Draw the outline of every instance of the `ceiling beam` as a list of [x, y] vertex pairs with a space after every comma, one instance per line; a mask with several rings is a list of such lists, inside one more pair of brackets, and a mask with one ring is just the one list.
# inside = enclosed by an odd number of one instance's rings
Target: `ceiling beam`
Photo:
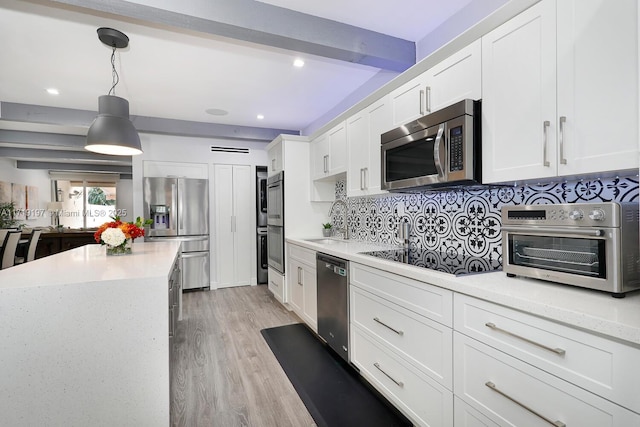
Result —
[[95, 172], [116, 173], [132, 175], [132, 167], [130, 166], [107, 165], [93, 164], [64, 164], [53, 162], [19, 161], [15, 164], [18, 169], [29, 169], [52, 170], [77, 171], [90, 172]]
[[416, 63], [416, 51], [414, 42], [353, 26], [252, 0], [207, 0], [180, 2], [173, 0], [155, 0], [154, 7], [132, 1], [116, 0], [53, 0], [53, 2], [138, 20], [155, 25], [159, 24], [205, 34], [225, 37], [268, 46], [350, 62], [398, 72], [404, 71]]
[[79, 150], [84, 148], [86, 137], [77, 135], [50, 133], [34, 132], [7, 130], [0, 130], [0, 143], [4, 143], [32, 145], [75, 148]]
[[58, 162], [70, 162], [79, 161], [99, 163], [107, 163], [123, 165], [131, 165], [132, 161], [131, 156], [118, 156], [104, 155], [86, 151], [60, 150], [30, 148], [8, 147], [0, 147], [0, 157], [13, 158], [47, 159]]
[[[139, 133], [148, 133], [181, 136], [270, 142], [281, 134], [289, 134], [300, 135], [298, 130], [263, 128], [200, 122], [140, 116], [131, 116], [130, 119]], [[2, 120], [30, 123], [51, 124], [66, 126], [74, 126], [89, 127], [97, 115], [97, 111], [92, 111], [4, 102], [0, 102], [0, 126]], [[68, 142], [74, 146], [84, 147], [85, 137], [76, 135], [64, 135]], [[56, 145], [57, 139], [49, 145]]]

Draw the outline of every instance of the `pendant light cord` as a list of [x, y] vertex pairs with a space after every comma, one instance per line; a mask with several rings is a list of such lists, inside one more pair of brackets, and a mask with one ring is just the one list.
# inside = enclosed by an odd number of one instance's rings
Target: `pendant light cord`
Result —
[[119, 76], [116, 70], [115, 65], [115, 56], [116, 48], [114, 45], [113, 48], [111, 57], [112, 75], [112, 85], [108, 93], [108, 95], [115, 95], [115, 88], [118, 83], [119, 83]]

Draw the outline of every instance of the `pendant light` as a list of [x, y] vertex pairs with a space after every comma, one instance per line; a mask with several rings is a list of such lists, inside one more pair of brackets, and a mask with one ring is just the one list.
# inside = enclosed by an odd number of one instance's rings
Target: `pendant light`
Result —
[[142, 154], [140, 139], [137, 131], [129, 119], [129, 104], [126, 99], [115, 96], [115, 88], [119, 81], [119, 77], [115, 67], [115, 54], [116, 48], [124, 48], [128, 46], [129, 38], [123, 33], [114, 29], [101, 27], [97, 30], [99, 41], [112, 48], [111, 62], [112, 68], [112, 85], [108, 95], [100, 96], [98, 100], [98, 114], [88, 130], [85, 149], [96, 153], [127, 156]]

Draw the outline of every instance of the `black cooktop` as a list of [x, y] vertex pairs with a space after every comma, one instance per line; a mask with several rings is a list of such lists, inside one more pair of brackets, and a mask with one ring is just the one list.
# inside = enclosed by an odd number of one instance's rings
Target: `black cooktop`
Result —
[[464, 254], [460, 254], [456, 251], [442, 252], [415, 248], [409, 249], [397, 249], [366, 252], [361, 252], [361, 254], [407, 264], [414, 266], [426, 268], [452, 274], [457, 276], [487, 272], [493, 272], [502, 270], [501, 260], [497, 259], [477, 257]]

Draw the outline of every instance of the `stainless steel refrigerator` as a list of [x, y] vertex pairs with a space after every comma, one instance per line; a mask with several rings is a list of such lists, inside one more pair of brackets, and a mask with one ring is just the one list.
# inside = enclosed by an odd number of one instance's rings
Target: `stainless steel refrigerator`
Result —
[[204, 179], [174, 178], [166, 178], [146, 177], [144, 181], [143, 189], [144, 197], [144, 216], [152, 220], [145, 241], [181, 240], [181, 260], [182, 282], [183, 289], [192, 289], [209, 288], [210, 284], [209, 199], [208, 180]]

